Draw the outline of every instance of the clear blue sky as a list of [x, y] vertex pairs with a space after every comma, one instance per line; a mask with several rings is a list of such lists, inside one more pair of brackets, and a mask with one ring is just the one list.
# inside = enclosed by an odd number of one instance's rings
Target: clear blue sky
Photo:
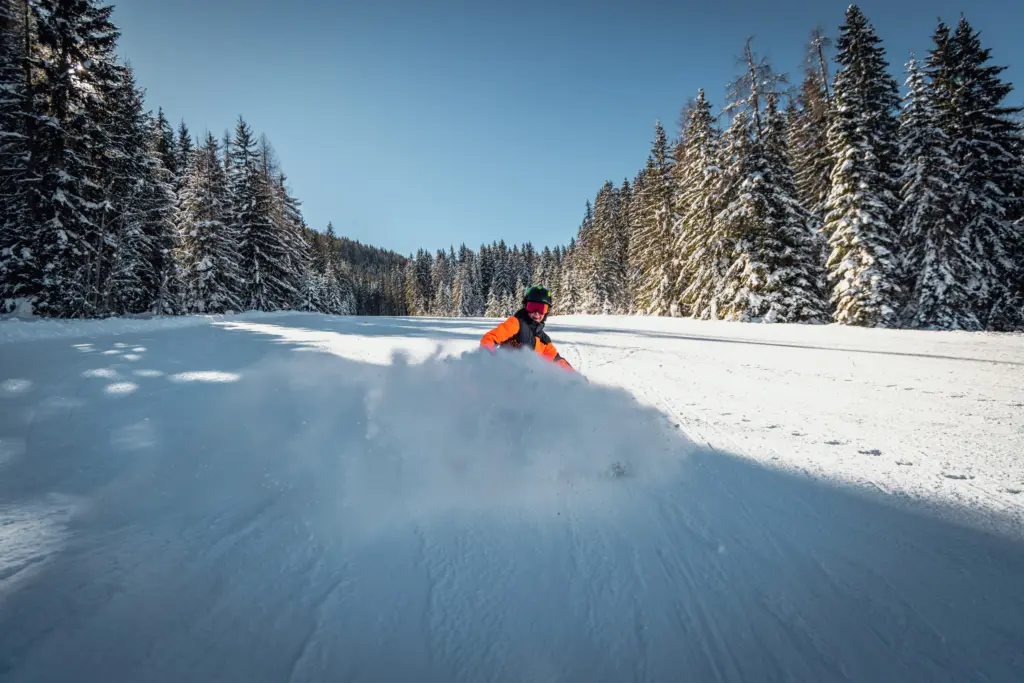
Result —
[[[150, 107], [162, 106], [175, 125], [183, 118], [195, 134], [232, 128], [239, 114], [272, 140], [310, 226], [321, 230], [331, 220], [340, 234], [403, 253], [504, 239], [510, 243], [533, 242], [536, 247], [567, 243], [581, 220], [585, 204], [606, 180], [631, 179], [645, 162], [656, 118], [674, 135], [680, 107], [702, 86], [718, 107], [747, 35], [755, 35], [755, 49], [797, 79], [807, 33], [818, 24], [834, 37], [848, 3], [844, 0], [720, 0], [716, 2], [535, 0], [120, 0], [113, 18], [123, 33], [119, 50], [134, 66]], [[1024, 3], [1002, 0], [869, 0], [859, 4], [881, 35], [894, 68], [900, 73], [910, 50], [924, 55], [939, 16], [954, 25], [963, 10], [1018, 90], [1011, 95], [1014, 104], [1024, 102]]]

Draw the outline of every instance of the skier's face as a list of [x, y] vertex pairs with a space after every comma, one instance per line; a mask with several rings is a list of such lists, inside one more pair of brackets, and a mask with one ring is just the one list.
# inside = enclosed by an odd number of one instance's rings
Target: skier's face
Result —
[[528, 301], [525, 306], [528, 314], [532, 320], [539, 323], [543, 320], [548, 310], [548, 305], [543, 303]]

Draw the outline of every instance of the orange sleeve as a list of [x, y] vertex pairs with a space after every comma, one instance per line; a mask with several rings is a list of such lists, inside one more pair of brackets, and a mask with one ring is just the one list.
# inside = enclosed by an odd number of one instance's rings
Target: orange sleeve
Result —
[[519, 320], [513, 316], [510, 317], [493, 329], [487, 332], [480, 340], [480, 346], [488, 349], [493, 352], [497, 345], [505, 343], [514, 337], [519, 333]]
[[535, 350], [539, 353], [546, 359], [557, 364], [566, 369], [573, 370], [572, 366], [563, 358], [561, 357], [553, 343], [549, 343], [545, 344], [537, 338]]

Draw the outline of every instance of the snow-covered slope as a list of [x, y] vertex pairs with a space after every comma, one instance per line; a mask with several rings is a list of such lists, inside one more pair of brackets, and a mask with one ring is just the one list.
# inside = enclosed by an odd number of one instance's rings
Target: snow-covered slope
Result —
[[[0, 354], [0, 681], [268, 681], [379, 680], [530, 681], [1015, 681], [1024, 679], [1024, 461], [1024, 337], [1006, 335], [951, 334], [613, 318], [554, 318], [548, 329], [561, 350], [589, 381], [526, 357], [468, 355], [490, 320], [360, 319], [292, 314], [192, 320], [185, 326], [141, 321], [51, 332], [32, 323], [2, 322]], [[626, 464], [630, 477], [608, 477], [614, 462]]]

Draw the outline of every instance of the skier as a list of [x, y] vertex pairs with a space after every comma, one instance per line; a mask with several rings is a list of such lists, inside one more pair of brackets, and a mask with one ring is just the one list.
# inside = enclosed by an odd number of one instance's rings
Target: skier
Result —
[[487, 332], [480, 341], [480, 345], [494, 354], [497, 348], [519, 349], [524, 348], [532, 349], [546, 359], [559, 365], [567, 370], [574, 371], [571, 365], [559, 355], [549, 336], [544, 332], [544, 327], [551, 305], [551, 295], [545, 287], [532, 286], [525, 292], [522, 308], [495, 328]]

